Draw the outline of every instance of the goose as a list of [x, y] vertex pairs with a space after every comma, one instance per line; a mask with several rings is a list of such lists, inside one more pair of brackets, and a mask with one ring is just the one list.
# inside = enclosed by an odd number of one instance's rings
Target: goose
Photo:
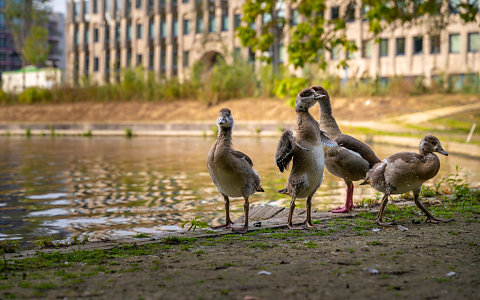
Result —
[[217, 119], [218, 133], [217, 139], [210, 149], [207, 159], [207, 168], [214, 184], [219, 192], [224, 197], [226, 217], [226, 223], [215, 228], [230, 228], [233, 223], [230, 218], [229, 211], [229, 197], [242, 197], [245, 199], [244, 206], [244, 211], [245, 215], [244, 226], [240, 228], [232, 228], [232, 231], [243, 233], [248, 232], [249, 197], [256, 192], [264, 192], [261, 184], [259, 175], [253, 168], [253, 163], [249, 156], [232, 148], [232, 133], [234, 121], [231, 111], [227, 108], [222, 108]]
[[275, 162], [281, 173], [288, 169], [289, 164], [293, 159], [293, 165], [289, 175], [286, 187], [277, 192], [291, 196], [287, 226], [292, 229], [292, 220], [296, 198], [306, 198], [306, 210], [307, 214], [304, 226], [308, 228], [314, 226], [311, 220], [311, 209], [312, 197], [321, 184], [323, 179], [324, 165], [324, 155], [323, 144], [329, 146], [336, 146], [335, 141], [331, 140], [320, 128], [318, 123], [309, 112], [309, 108], [313, 106], [318, 99], [325, 96], [317, 94], [314, 90], [308, 88], [303, 90], [297, 95], [295, 105], [295, 110], [297, 117], [297, 130], [295, 135], [291, 130], [285, 130], [282, 134], [277, 147], [275, 155]]
[[366, 174], [375, 164], [381, 162], [375, 154], [366, 144], [351, 136], [343, 134], [338, 126], [336, 121], [333, 115], [330, 100], [328, 93], [323, 87], [317, 86], [310, 87], [319, 94], [324, 95], [319, 101], [320, 109], [320, 129], [325, 131], [331, 138], [335, 140], [338, 146], [325, 148], [325, 162], [327, 170], [332, 174], [344, 180], [347, 186], [345, 207], [330, 210], [334, 213], [346, 213], [353, 210], [353, 196], [354, 188], [353, 181], [361, 180], [365, 178]]
[[438, 173], [440, 166], [440, 161], [435, 152], [448, 156], [448, 153], [443, 149], [439, 140], [435, 136], [427, 135], [421, 141], [419, 147], [419, 153], [407, 152], [402, 152], [394, 154], [374, 166], [367, 174], [361, 185], [369, 184], [376, 190], [384, 193], [379, 213], [376, 219], [376, 223], [380, 225], [392, 225], [395, 223], [383, 223], [382, 218], [384, 210], [390, 195], [397, 194], [401, 194], [412, 191], [414, 195], [415, 203], [427, 217], [425, 222], [436, 223], [453, 221], [451, 220], [442, 220], [434, 217], [423, 205], [419, 199], [419, 193], [424, 182], [432, 178]]

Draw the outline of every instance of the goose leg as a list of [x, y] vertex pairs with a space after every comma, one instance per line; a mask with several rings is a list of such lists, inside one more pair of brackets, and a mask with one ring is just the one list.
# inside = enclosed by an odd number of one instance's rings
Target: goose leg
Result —
[[376, 219], [376, 223], [379, 225], [384, 226], [389, 226], [397, 224], [394, 222], [388, 223], [382, 222], [383, 214], [385, 207], [388, 201], [390, 195], [389, 192], [386, 192], [382, 199], [382, 202], [380, 208], [379, 213]]
[[249, 206], [249, 202], [248, 197], [245, 197], [244, 208], [244, 212], [245, 216], [244, 219], [245, 219], [243, 227], [236, 228], [232, 228], [232, 231], [239, 233], [244, 233], [248, 232], [248, 224]]
[[434, 224], [441, 223], [455, 221], [452, 219], [446, 220], [435, 218], [423, 205], [420, 201], [419, 198], [420, 189], [416, 190], [418, 191], [413, 191], [414, 195], [415, 203], [422, 211], [427, 217], [428, 218], [424, 221], [427, 223], [436, 223]]
[[222, 194], [224, 198], [225, 208], [226, 216], [226, 220], [225, 224], [220, 225], [216, 226], [211, 227], [215, 229], [224, 228], [230, 228], [232, 224], [234, 224], [231, 220], [229, 214], [229, 199], [227, 195]]
[[292, 199], [290, 203], [289, 212], [287, 223], [287, 225], [289, 229], [293, 229], [292, 218], [293, 218], [293, 214], [295, 206], [296, 193], [294, 192], [292, 192]]
[[305, 227], [310, 228], [314, 227], [314, 226], [311, 220], [311, 206], [313, 194], [307, 197], [306, 204], [306, 211], [307, 215], [306, 219], [304, 223]]
[[349, 212], [353, 210], [353, 196], [354, 186], [352, 182], [350, 181], [345, 181], [347, 185], [346, 198], [346, 202], [344, 207], [342, 208], [338, 208], [331, 211], [333, 213], [344, 213]]

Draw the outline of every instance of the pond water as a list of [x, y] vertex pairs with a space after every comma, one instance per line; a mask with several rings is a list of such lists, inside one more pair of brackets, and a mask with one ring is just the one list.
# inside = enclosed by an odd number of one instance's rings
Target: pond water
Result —
[[[90, 138], [70, 137], [51, 138], [47, 137], [0, 137], [0, 239], [20, 239], [26, 243], [48, 235], [58, 240], [76, 234], [88, 234], [90, 240], [121, 237], [144, 233], [153, 234], [178, 229], [182, 222], [196, 216], [201, 216], [203, 221], [218, 223], [224, 220], [224, 205], [209, 176], [206, 166], [206, 157], [213, 140], [212, 138], [177, 137], [137, 137], [130, 139], [119, 137], [94, 137]], [[274, 164], [273, 159], [278, 138], [234, 138], [235, 148], [247, 153], [254, 162], [254, 167], [262, 177], [262, 184], [266, 192], [253, 195], [250, 199], [252, 205], [264, 204], [288, 206], [290, 199], [275, 192], [284, 187], [288, 174], [281, 174]], [[322, 210], [337, 207], [345, 202], [345, 183], [326, 172], [325, 180], [313, 199], [313, 207]], [[432, 182], [438, 182], [443, 176], [454, 173], [458, 163], [462, 175], [476, 185], [479, 181], [480, 160], [453, 155], [446, 157], [440, 155], [441, 171]], [[381, 158], [406, 149], [383, 145], [371, 145], [375, 152]], [[362, 187], [356, 184], [353, 200], [357, 203], [363, 198], [375, 195], [375, 191], [369, 187]], [[243, 198], [230, 201], [233, 220], [243, 213]], [[299, 199], [296, 207], [305, 207], [305, 200]]]

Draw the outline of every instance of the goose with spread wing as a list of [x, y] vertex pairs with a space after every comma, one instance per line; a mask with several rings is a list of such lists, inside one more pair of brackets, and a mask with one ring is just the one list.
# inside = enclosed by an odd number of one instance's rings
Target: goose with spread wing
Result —
[[232, 148], [232, 133], [234, 121], [231, 111], [227, 108], [222, 108], [219, 113], [219, 117], [217, 118], [218, 132], [217, 140], [212, 146], [208, 154], [207, 161], [207, 167], [211, 177], [217, 189], [223, 197], [225, 202], [226, 224], [217, 227], [223, 227], [230, 228], [233, 223], [230, 218], [229, 211], [229, 197], [242, 197], [245, 199], [244, 206], [245, 219], [244, 220], [244, 226], [240, 228], [232, 228], [233, 231], [244, 233], [248, 231], [249, 197], [256, 192], [264, 192], [261, 184], [259, 175], [253, 168], [253, 163], [249, 156]]
[[281, 172], [287, 170], [290, 162], [293, 161], [292, 168], [285, 188], [278, 192], [284, 194], [291, 196], [291, 199], [287, 224], [290, 229], [293, 226], [292, 221], [296, 198], [306, 198], [306, 219], [303, 226], [312, 227], [311, 212], [312, 197], [321, 184], [323, 179], [324, 165], [324, 154], [323, 145], [332, 146], [336, 145], [335, 141], [331, 140], [320, 128], [318, 122], [313, 118], [309, 112], [309, 108], [313, 106], [324, 95], [319, 95], [313, 90], [309, 88], [301, 91], [296, 98], [295, 107], [297, 118], [297, 127], [296, 134], [289, 130], [285, 130], [282, 135], [278, 144], [275, 155], [275, 161], [277, 166]]

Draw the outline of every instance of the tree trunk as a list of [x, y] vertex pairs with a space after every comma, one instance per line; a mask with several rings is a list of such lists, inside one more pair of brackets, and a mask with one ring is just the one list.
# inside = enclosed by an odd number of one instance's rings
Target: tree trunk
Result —
[[273, 23], [272, 31], [273, 35], [272, 56], [272, 62], [273, 70], [272, 77], [274, 77], [276, 73], [277, 75], [279, 63], [279, 44], [280, 38], [278, 22], [278, 16], [276, 7], [273, 7], [272, 16], [272, 25]]

